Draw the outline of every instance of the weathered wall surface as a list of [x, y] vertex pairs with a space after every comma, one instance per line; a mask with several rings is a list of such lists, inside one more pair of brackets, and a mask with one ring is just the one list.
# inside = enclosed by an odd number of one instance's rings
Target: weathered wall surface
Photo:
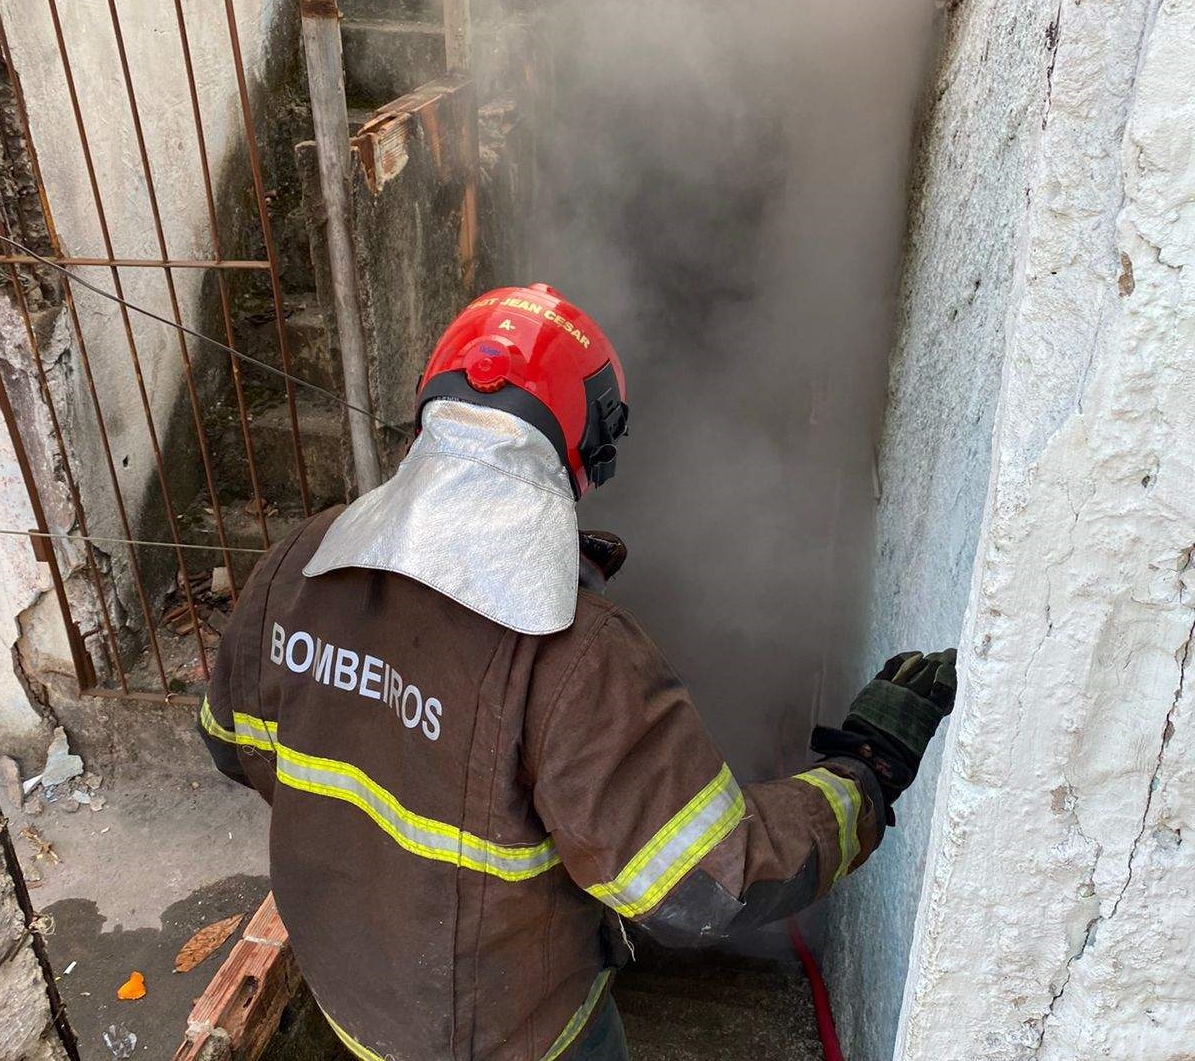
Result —
[[[1017, 234], [1026, 210], [1032, 160], [1040, 134], [1051, 54], [1052, 5], [972, 0], [948, 10], [939, 69], [930, 87], [911, 195], [907, 244], [885, 422], [878, 453], [880, 499], [867, 627], [856, 669], [860, 675], [875, 671], [887, 656], [906, 648], [939, 649], [959, 642], [990, 469], [991, 436], [1005, 348], [1006, 315], [1017, 291]], [[921, 881], [942, 743], [941, 736], [930, 748], [916, 785], [899, 801], [897, 829], [888, 831], [881, 852], [832, 896], [825, 964], [845, 1049], [856, 1061], [884, 1061], [892, 1052]]]
[[[1195, 518], [1189, 487], [1195, 461], [1195, 324], [1190, 267], [1195, 250], [1195, 106], [1191, 98], [1195, 9], [1185, 0], [1111, 0], [1051, 5], [998, 1], [960, 6], [953, 15], [912, 218], [902, 326], [881, 466], [885, 495], [873, 617], [877, 643], [951, 641], [968, 602], [960, 649], [961, 686], [930, 826], [932, 763], [899, 809], [902, 825], [878, 858], [840, 897], [850, 950], [831, 954], [839, 1009], [856, 1059], [890, 1057], [898, 986], [911, 951], [895, 1056], [903, 1059], [1188, 1058], [1191, 1006], [1189, 907], [1195, 863], [1183, 840], [1193, 809], [1189, 692], [1184, 681], [1195, 621], [1189, 585]], [[983, 527], [978, 520], [997, 372], [1002, 372]]]
[[[41, 769], [51, 729], [37, 675], [72, 673], [72, 656], [47, 569], [36, 561], [28, 538], [0, 534], [0, 753], [16, 757], [27, 776]], [[55, 467], [55, 451], [50, 424], [33, 366], [26, 331], [12, 298], [6, 289], [0, 293], [0, 373], [18, 421], [23, 424], [26, 454], [33, 466], [47, 469]], [[0, 423], [0, 528], [25, 530], [35, 527], [34, 518], [10, 436]], [[71, 523], [69, 496], [64, 485], [47, 475], [40, 497], [50, 525], [66, 529]], [[45, 349], [56, 351], [69, 351], [64, 314], [50, 308], [38, 314], [37, 325]], [[94, 634], [98, 629], [95, 604], [88, 588], [68, 581], [68, 589], [80, 628]], [[75, 543], [61, 542], [56, 550], [64, 577], [82, 564], [82, 552]], [[52, 389], [61, 395], [68, 370], [64, 359], [47, 359], [47, 377]], [[87, 639], [98, 660], [104, 658], [95, 640]]]
[[1195, 515], [1190, 486], [1195, 469], [1195, 159], [1190, 148], [1195, 136], [1195, 7], [1183, 0], [1132, 0], [1062, 6], [1044, 131], [1034, 159], [1031, 202], [1019, 247], [1017, 296], [1010, 316], [991, 491], [966, 632], [961, 705], [947, 749], [898, 1045], [900, 1057], [1189, 1059], [1195, 987], [1191, 979], [1190, 895], [1195, 887], [1195, 857], [1185, 837], [1195, 813], [1189, 674], [1195, 619], [1191, 586]]
[[32, 911], [28, 903], [28, 895], [18, 878], [20, 871], [13, 853], [5, 820], [0, 817], [0, 1061], [67, 1061], [68, 1055], [53, 1023], [46, 978], [35, 949], [35, 941], [30, 931]]
[[[0, 657], [0, 747], [4, 753], [25, 761], [32, 774], [38, 752], [43, 752], [50, 736], [49, 728], [20, 680], [12, 653], [21, 633], [17, 616], [49, 589], [48, 580], [40, 570], [27, 543], [18, 540], [0, 543], [0, 651], [8, 653], [8, 658]], [[33, 527], [33, 515], [8, 434], [0, 429], [0, 519], [5, 527]]]

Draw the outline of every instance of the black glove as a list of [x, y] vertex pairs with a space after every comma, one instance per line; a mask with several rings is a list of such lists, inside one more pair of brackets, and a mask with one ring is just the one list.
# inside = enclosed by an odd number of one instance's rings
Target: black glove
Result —
[[894, 823], [891, 806], [914, 779], [923, 755], [941, 720], [952, 712], [956, 688], [955, 648], [926, 655], [918, 652], [902, 653], [891, 658], [856, 698], [841, 729], [816, 726], [810, 743], [814, 751], [823, 755], [848, 757], [867, 764], [876, 774], [886, 802], [889, 825]]
[[622, 568], [627, 556], [627, 547], [619, 536], [606, 532], [579, 531], [580, 559], [579, 582], [582, 587], [597, 593], [604, 593], [607, 582]]

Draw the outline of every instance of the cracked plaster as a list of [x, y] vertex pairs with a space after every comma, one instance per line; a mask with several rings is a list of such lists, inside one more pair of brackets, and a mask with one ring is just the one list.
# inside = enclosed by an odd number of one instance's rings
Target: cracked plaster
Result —
[[866, 665], [872, 669], [890, 648], [960, 646], [961, 695], [948, 732], [932, 748], [879, 854], [839, 890], [825, 963], [846, 1052], [857, 1061], [1131, 1059], [1191, 1061], [1190, 1014], [1195, 1008], [1189, 921], [1195, 874], [1190, 661], [1194, 613], [1195, 479], [1195, 152], [1195, 5], [1189, 0], [970, 0], [948, 9], [945, 43], [924, 129], [911, 206], [899, 326], [878, 472], [883, 485]]

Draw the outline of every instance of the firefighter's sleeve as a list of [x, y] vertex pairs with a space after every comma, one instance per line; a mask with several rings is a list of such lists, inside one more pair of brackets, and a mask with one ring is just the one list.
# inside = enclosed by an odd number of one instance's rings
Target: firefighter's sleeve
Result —
[[274, 734], [276, 729], [259, 708], [257, 677], [263, 641], [262, 634], [267, 586], [270, 554], [257, 567], [241, 591], [220, 645], [208, 687], [199, 712], [199, 730], [217, 768], [229, 778], [255, 790], [271, 803], [275, 779]]
[[527, 738], [536, 807], [574, 881], [623, 917], [633, 919], [670, 945], [713, 941], [734, 928], [764, 924], [805, 907], [861, 863], [879, 843], [883, 827], [883, 801], [876, 778], [863, 763], [832, 759], [794, 777], [740, 787], [702, 722], [682, 682], [644, 631], [626, 614], [614, 610], [595, 631], [544, 710], [542, 725]]

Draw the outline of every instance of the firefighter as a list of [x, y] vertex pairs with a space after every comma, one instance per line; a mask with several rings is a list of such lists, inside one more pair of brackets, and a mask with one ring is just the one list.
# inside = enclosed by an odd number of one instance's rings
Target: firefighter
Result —
[[199, 726], [220, 770], [259, 792], [271, 805], [270, 857], [273, 891], [303, 975], [337, 1035], [355, 1057], [372, 1061], [616, 1061], [627, 1056], [621, 1023], [609, 993], [612, 973], [626, 956], [625, 920], [669, 945], [710, 943], [804, 908], [871, 855], [954, 694], [953, 652], [896, 656], [858, 696], [842, 729], [814, 731], [820, 763], [795, 777], [741, 787], [708, 735], [683, 683], [635, 619], [599, 592], [626, 555], [617, 537], [578, 533], [575, 501], [612, 477], [628, 414], [623, 367], [596, 323], [546, 285], [497, 290], [471, 304], [448, 329], [430, 358], [418, 391], [419, 434], [393, 478], [348, 506], [317, 514], [268, 552], [243, 590], [222, 644]]

